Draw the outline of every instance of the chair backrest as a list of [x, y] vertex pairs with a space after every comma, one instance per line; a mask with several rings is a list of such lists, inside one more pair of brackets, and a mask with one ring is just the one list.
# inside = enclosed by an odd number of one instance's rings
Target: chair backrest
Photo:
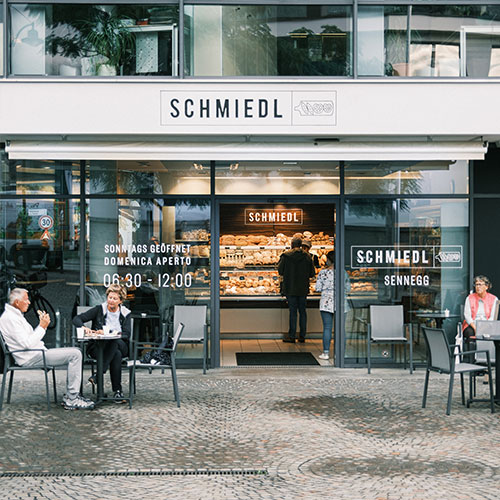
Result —
[[[86, 312], [94, 307], [95, 306], [77, 306], [77, 315]], [[84, 326], [88, 328], [91, 328], [91, 321], [87, 321], [89, 322], [84, 323]]]
[[182, 342], [199, 342], [203, 341], [205, 335], [206, 327], [207, 305], [175, 305], [174, 310], [173, 327], [175, 332], [181, 322], [184, 324], [184, 328]]
[[3, 336], [3, 334], [0, 330], [0, 348], [2, 352], [3, 357], [3, 361], [2, 370], [6, 365], [7, 369], [16, 364], [12, 354], [8, 354], [8, 349]]
[[427, 359], [428, 367], [436, 369], [446, 373], [450, 373], [452, 360], [449, 343], [444, 330], [443, 329], [422, 327], [427, 349]]
[[370, 312], [371, 337], [374, 341], [378, 338], [401, 338], [404, 334], [404, 311], [402, 305], [370, 305]]
[[173, 343], [172, 350], [175, 352], [182, 333], [185, 325], [183, 323], [179, 323], [175, 332], [173, 339]]
[[495, 321], [482, 320], [478, 320], [476, 323], [476, 336], [479, 340], [485, 336], [488, 337], [500, 337], [500, 321], [495, 320]]
[[[490, 362], [495, 364], [496, 359], [495, 346], [492, 341], [481, 340], [477, 339], [476, 342], [476, 350], [488, 350], [490, 354]], [[476, 362], [483, 364], [487, 364], [487, 358], [486, 353], [476, 353], [475, 358]]]
[[492, 320], [498, 320], [498, 318], [500, 310], [500, 302], [498, 299], [495, 304], [494, 311], [493, 309], [492, 316]]

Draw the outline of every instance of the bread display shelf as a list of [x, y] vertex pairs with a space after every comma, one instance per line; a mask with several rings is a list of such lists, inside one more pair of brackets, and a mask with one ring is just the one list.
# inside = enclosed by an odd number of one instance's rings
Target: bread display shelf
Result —
[[[274, 301], [272, 302], [283, 301], [287, 299], [278, 294], [273, 295], [260, 296], [252, 295], [237, 295], [221, 296], [220, 299], [222, 301], [253, 301], [257, 300], [262, 301]], [[318, 300], [320, 297], [319, 293], [318, 295], [308, 295], [306, 300]]]
[[[221, 245], [220, 249], [229, 250], [236, 250], [234, 249], [243, 250], [281, 250], [285, 251], [290, 249], [290, 246], [284, 245], [245, 245], [241, 246], [233, 245]], [[326, 249], [330, 250], [334, 248], [334, 244], [330, 245], [312, 245], [312, 249]]]
[[184, 240], [180, 239], [182, 240], [176, 240], [176, 243], [181, 244], [209, 244], [210, 242], [210, 240]]

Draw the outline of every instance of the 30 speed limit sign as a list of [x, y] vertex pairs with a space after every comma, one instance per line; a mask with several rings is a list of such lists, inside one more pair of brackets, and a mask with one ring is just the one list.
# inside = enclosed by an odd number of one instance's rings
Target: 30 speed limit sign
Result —
[[40, 217], [38, 222], [41, 229], [47, 230], [53, 227], [54, 222], [51, 216], [47, 215], [44, 215]]

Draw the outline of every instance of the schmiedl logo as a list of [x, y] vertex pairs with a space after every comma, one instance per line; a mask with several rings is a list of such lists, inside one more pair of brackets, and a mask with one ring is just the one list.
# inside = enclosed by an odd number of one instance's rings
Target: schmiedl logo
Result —
[[307, 100], [303, 100], [293, 109], [299, 112], [301, 116], [332, 116], [334, 112], [334, 103], [332, 100], [324, 101]]
[[457, 251], [440, 251], [435, 257], [438, 262], [443, 263], [460, 263], [461, 261], [461, 252]]

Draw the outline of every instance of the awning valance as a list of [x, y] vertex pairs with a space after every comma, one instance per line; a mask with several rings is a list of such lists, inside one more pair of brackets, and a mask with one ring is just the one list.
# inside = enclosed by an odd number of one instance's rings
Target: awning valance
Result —
[[12, 141], [7, 145], [6, 150], [10, 159], [93, 160], [178, 160], [182, 161], [205, 160], [247, 161], [256, 160], [298, 161], [359, 160], [400, 160], [462, 160], [483, 159], [488, 147], [483, 141], [457, 142], [365, 142], [317, 141], [306, 142], [283, 143], [273, 142], [118, 142], [64, 141]]

